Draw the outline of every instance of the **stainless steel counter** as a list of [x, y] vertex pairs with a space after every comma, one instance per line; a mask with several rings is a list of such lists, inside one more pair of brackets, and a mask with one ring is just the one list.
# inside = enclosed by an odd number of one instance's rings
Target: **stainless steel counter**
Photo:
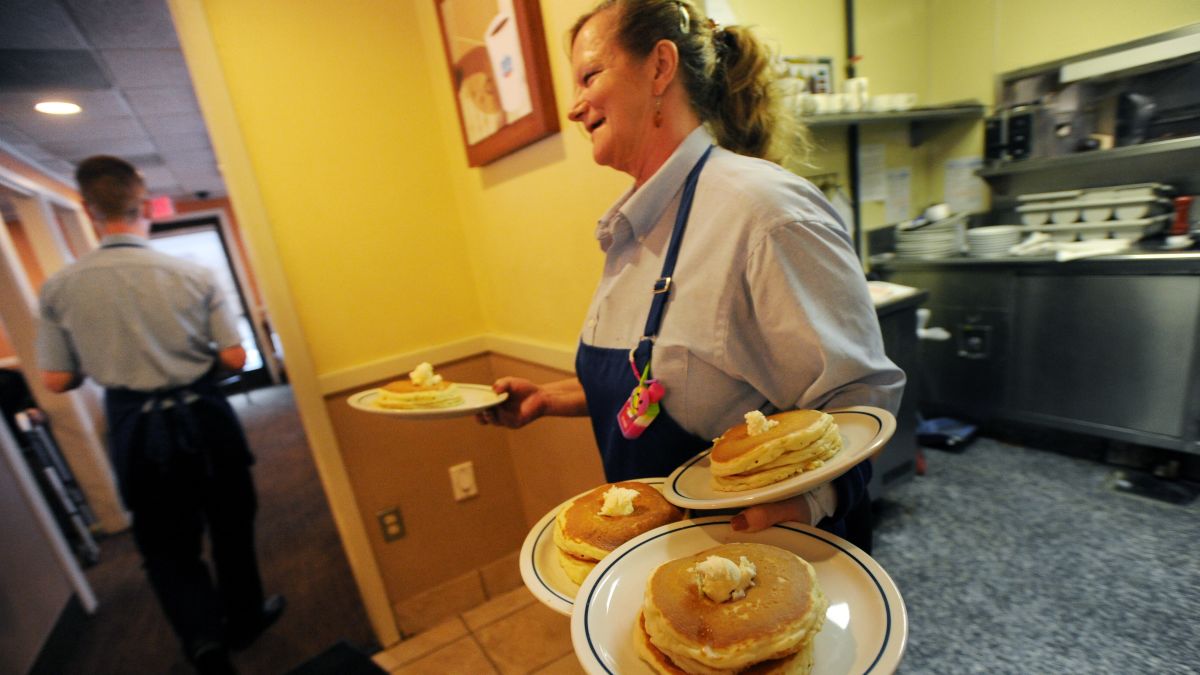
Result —
[[1200, 251], [1137, 252], [1065, 262], [1028, 258], [994, 259], [895, 260], [876, 264], [873, 269], [888, 281], [929, 289], [930, 326], [944, 327], [951, 334], [949, 341], [921, 343], [921, 408], [928, 413], [945, 412], [981, 421], [1010, 419], [1146, 445], [1200, 454]]

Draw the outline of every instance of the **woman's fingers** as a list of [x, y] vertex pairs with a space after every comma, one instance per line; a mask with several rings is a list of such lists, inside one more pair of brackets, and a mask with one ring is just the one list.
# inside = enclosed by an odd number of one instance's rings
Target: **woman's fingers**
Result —
[[731, 521], [731, 526], [735, 531], [754, 532], [760, 531], [781, 522], [796, 521], [807, 523], [810, 519], [808, 506], [802, 495], [787, 500], [754, 506], [749, 508], [733, 517]]

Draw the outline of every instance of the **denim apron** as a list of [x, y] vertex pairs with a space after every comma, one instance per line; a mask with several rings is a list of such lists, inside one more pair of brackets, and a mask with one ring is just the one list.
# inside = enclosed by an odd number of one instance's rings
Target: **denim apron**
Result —
[[650, 477], [665, 477], [684, 462], [710, 446], [712, 440], [699, 437], [683, 429], [668, 413], [663, 399], [658, 414], [640, 436], [630, 439], [622, 434], [617, 421], [618, 414], [638, 382], [631, 367], [631, 359], [641, 373], [650, 365], [653, 340], [659, 329], [670, 293], [671, 279], [700, 173], [712, 150], [711, 145], [688, 174], [661, 273], [653, 289], [654, 295], [642, 338], [631, 348], [602, 348], [579, 343], [574, 368], [584, 390], [595, 437], [601, 453], [606, 480], [611, 482]]

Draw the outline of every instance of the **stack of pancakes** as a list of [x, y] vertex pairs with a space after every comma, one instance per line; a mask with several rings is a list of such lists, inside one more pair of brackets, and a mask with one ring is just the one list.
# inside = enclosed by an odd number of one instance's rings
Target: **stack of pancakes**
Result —
[[428, 363], [422, 363], [409, 374], [409, 379], [394, 381], [383, 386], [380, 390], [376, 405], [384, 408], [401, 409], [442, 408], [458, 405], [464, 401], [457, 384], [446, 381], [439, 375], [434, 374], [434, 368]]
[[[681, 520], [684, 514], [682, 510], [668, 502], [656, 488], [646, 483], [632, 481], [602, 485], [582, 495], [560, 510], [556, 517], [554, 536], [559, 562], [569, 578], [580, 585], [597, 563], [620, 545], [638, 535], [657, 527]], [[638, 493], [633, 499], [633, 512], [627, 515], [617, 516], [600, 515], [606, 492], [614, 486], [634, 490]]]
[[[643, 608], [633, 632], [638, 654], [659, 674], [711, 675], [739, 673], [808, 673], [812, 667], [813, 639], [823, 626], [828, 603], [818, 583], [814, 568], [806, 561], [784, 549], [765, 544], [739, 543], [723, 545], [663, 564], [651, 575], [646, 587]], [[714, 555], [733, 562], [745, 557], [757, 572], [743, 597], [717, 602], [700, 590], [697, 565]]]
[[387, 384], [382, 387], [376, 402], [380, 407], [398, 409], [443, 408], [461, 404], [463, 399], [457, 385], [451, 382], [443, 381], [433, 384], [418, 385], [406, 380], [399, 380]]
[[774, 414], [766, 418], [779, 423], [758, 435], [751, 435], [747, 424], [737, 425], [715, 440], [710, 455], [711, 485], [716, 490], [731, 492], [756, 488], [777, 482], [799, 473], [818, 468], [842, 449], [842, 440], [832, 416], [817, 410], [794, 410]]

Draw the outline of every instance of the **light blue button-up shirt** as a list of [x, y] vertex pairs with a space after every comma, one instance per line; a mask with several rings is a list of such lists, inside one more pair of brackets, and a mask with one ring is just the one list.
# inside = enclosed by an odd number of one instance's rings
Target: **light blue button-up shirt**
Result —
[[104, 236], [99, 249], [92, 251], [48, 279], [41, 288], [38, 339], [38, 366], [45, 371], [83, 372], [104, 387], [151, 391], [194, 383], [211, 368], [219, 350], [241, 343], [233, 315], [211, 271], [199, 265], [150, 249], [145, 239], [131, 235]]
[[[870, 405], [897, 411], [906, 377], [885, 355], [878, 320], [859, 261], [845, 227], [819, 190], [807, 181], [773, 163], [736, 154], [717, 147], [701, 174], [672, 282], [672, 295], [652, 354], [652, 374], [666, 386], [665, 408], [683, 428], [704, 438], [714, 438], [742, 420], [747, 411]], [[641, 337], [687, 174], [713, 139], [702, 126], [690, 134], [665, 164], [639, 189], [625, 193], [600, 221], [595, 234], [606, 254], [604, 272], [589, 309], [581, 336], [585, 345], [629, 349]]]

